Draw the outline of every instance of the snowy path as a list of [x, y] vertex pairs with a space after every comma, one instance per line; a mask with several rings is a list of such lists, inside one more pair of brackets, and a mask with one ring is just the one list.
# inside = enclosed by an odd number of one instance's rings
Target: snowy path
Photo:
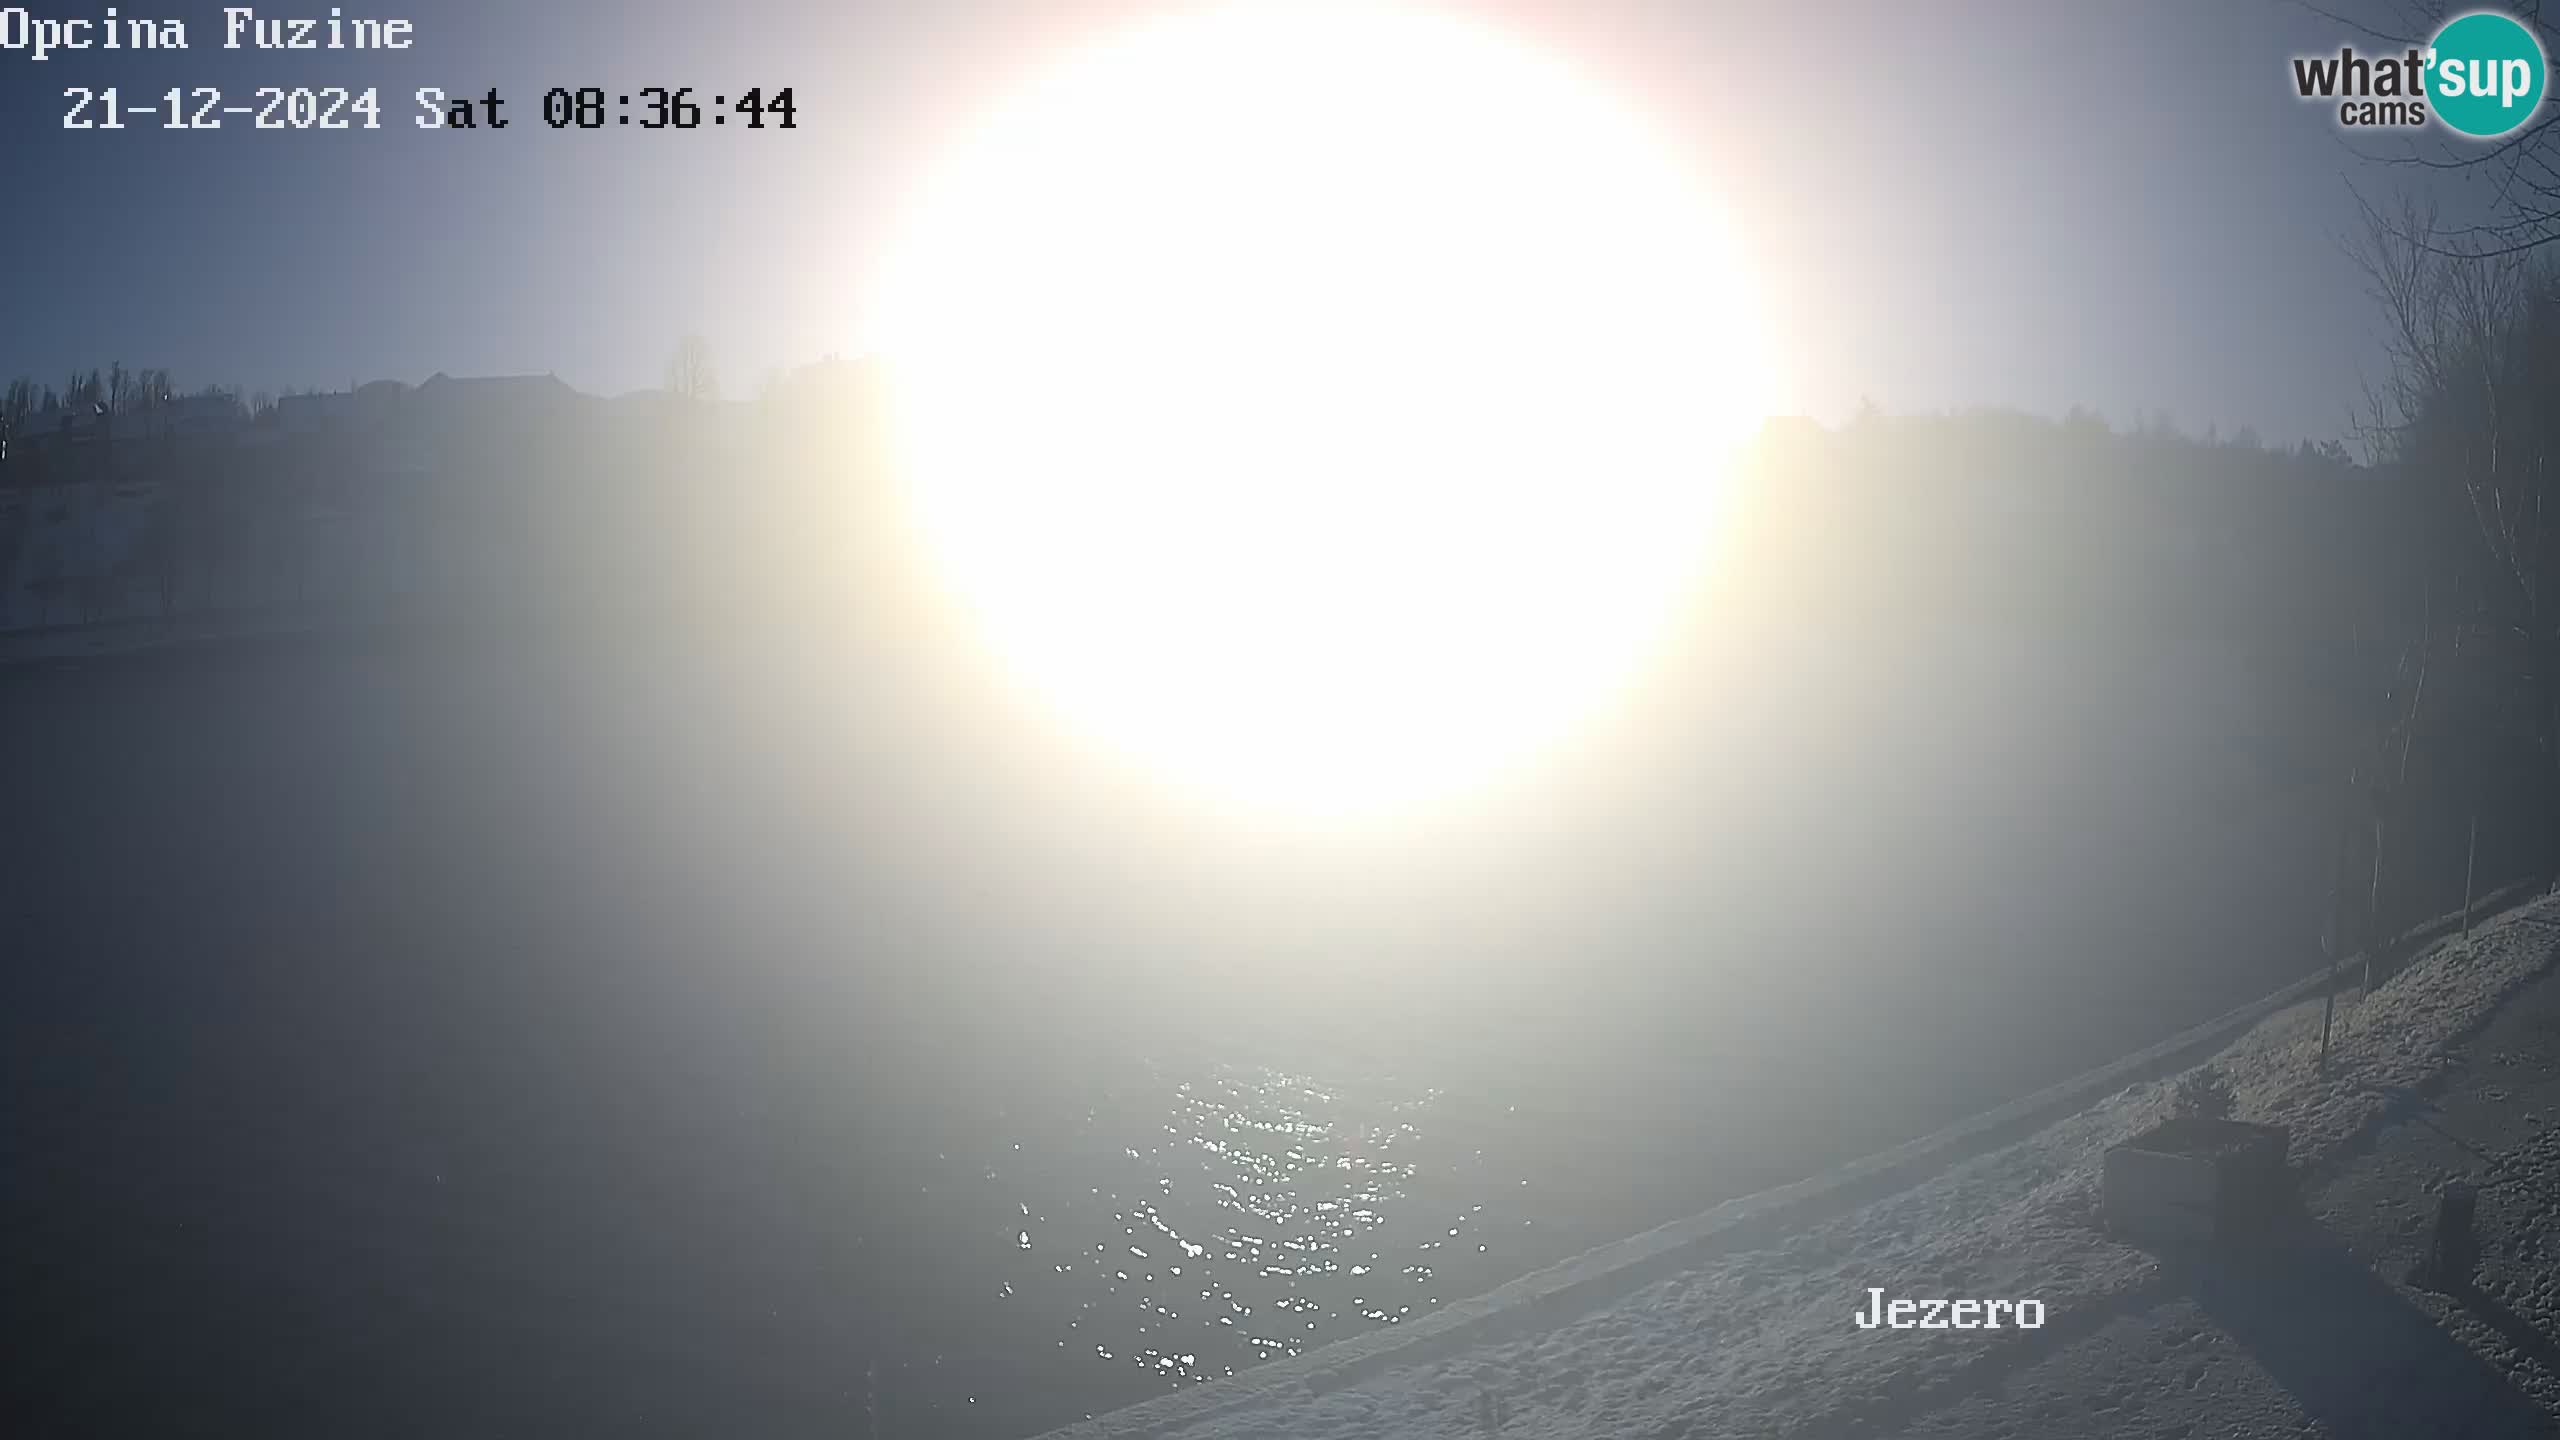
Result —
[[[2434, 1411], [2486, 1434], [2540, 1434], [2524, 1385], [2550, 1405], [2548, 1352], [2511, 1384], [2462, 1345], [2427, 1345], [2447, 1331], [2373, 1301], [2372, 1272], [2341, 1261], [2311, 1279], [2338, 1291], [2309, 1308], [2316, 1317], [2363, 1317], [2367, 1331], [2281, 1359], [2281, 1317], [2224, 1289], [2200, 1299], [2150, 1255], [2109, 1241], [2097, 1227], [2097, 1173], [2102, 1150], [2166, 1114], [2168, 1084], [2132, 1087], [2005, 1149], [1972, 1160], [1905, 1192], [1764, 1246], [1721, 1252], [1613, 1303], [1545, 1329], [1368, 1377], [1325, 1394], [1303, 1386], [1160, 1433], [1196, 1440], [1313, 1440], [1486, 1435], [1488, 1417], [1502, 1437], [1723, 1437], [2095, 1433], [2123, 1434], [2384, 1433], [2359, 1427], [2315, 1375], [2361, 1373], [2356, 1360], [2312, 1360], [2369, 1341], [2417, 1369], [2402, 1379], [2460, 1402]], [[2374, 1186], [2404, 1210], [2422, 1201], [2422, 1180], [2386, 1168], [2418, 1090], [2473, 1085], [2465, 1039], [2485, 1021], [2544, 1024], [2536, 1065], [2560, 1058], [2560, 983], [2534, 986], [2511, 1020], [2499, 1007], [2547, 971], [2560, 949], [2560, 900], [2543, 900], [2487, 923], [2468, 946], [2444, 941], [2366, 999], [2342, 995], [2332, 1077], [2314, 1080], [2321, 1006], [2309, 1001], [2268, 1017], [2218, 1057], [2238, 1093], [2238, 1115], [2292, 1126], [2295, 1159], [2312, 1173], [2314, 1206], [2352, 1214], [2379, 1204], [2354, 1187]], [[2051, 1319], [2041, 1332], [1866, 1332], [1850, 1321], [1871, 1286], [1893, 1295], [2041, 1299]], [[1108, 1417], [1060, 1435], [1129, 1433]], [[2510, 1243], [2536, 1245], [2552, 1214], [2531, 1222]], [[2560, 1168], [2537, 1173], [2558, 1203]], [[2529, 1304], [2560, 1300], [2546, 1280]]]

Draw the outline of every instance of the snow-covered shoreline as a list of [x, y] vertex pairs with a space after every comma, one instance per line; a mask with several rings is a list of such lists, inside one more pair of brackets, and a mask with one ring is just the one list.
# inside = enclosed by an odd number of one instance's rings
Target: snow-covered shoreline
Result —
[[[2096, 1223], [2098, 1166], [2105, 1147], [2157, 1121], [2168, 1109], [2168, 1076], [2211, 1055], [2233, 1082], [2240, 1116], [2291, 1126], [2295, 1161], [2315, 1173], [2388, 1117], [2394, 1098], [2442, 1077], [2450, 1048], [2560, 955], [2560, 899], [2534, 899], [2476, 927], [2470, 943], [2439, 939], [2370, 996], [2341, 995], [2330, 1077], [2315, 1080], [2323, 978], [2317, 976], [2124, 1060], [1913, 1144], [1604, 1248], [1417, 1321], [1052, 1432], [1053, 1437], [1320, 1437], [1482, 1435], [1490, 1417], [1504, 1435], [1791, 1435], [1888, 1425], [1920, 1413], [2006, 1345], [2064, 1340], [2113, 1314], [2158, 1279], [2153, 1257], [2107, 1240]], [[2033, 1336], [1946, 1332], [1876, 1334], [1855, 1328], [1850, 1315], [1871, 1285], [1899, 1294], [2033, 1296], [2046, 1303], [2053, 1327]]]

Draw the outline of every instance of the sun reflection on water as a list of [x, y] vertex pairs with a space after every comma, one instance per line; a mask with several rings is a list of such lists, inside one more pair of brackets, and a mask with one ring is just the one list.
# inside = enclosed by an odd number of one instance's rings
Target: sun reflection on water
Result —
[[[1000, 1180], [1023, 1193], [1004, 1207], [1004, 1300], [1049, 1315], [1056, 1347], [1172, 1384], [1202, 1381], [1411, 1316], [1518, 1272], [1522, 1256], [1496, 1239], [1497, 1217], [1486, 1204], [1517, 1179], [1494, 1180], [1437, 1088], [1389, 1079], [1328, 1080], [1311, 1074], [1256, 1065], [1213, 1063], [1180, 1068], [1148, 1066], [1135, 1104], [1086, 1110], [1078, 1149], [1095, 1159], [1068, 1171]], [[1441, 1253], [1463, 1247], [1466, 1272], [1443, 1281]]]

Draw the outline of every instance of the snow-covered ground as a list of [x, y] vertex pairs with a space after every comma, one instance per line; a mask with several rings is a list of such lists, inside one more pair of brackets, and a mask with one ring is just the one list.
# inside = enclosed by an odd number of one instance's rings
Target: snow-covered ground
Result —
[[[1617, 1437], [1870, 1435], [1908, 1428], [1981, 1389], [1984, 1375], [2093, 1338], [2164, 1297], [2161, 1261], [2106, 1238], [2097, 1221], [2102, 1152], [2168, 1114], [2171, 1079], [2133, 1086], [2014, 1145], [1971, 1160], [1900, 1194], [1766, 1245], [1721, 1252], [1594, 1311], [1318, 1393], [1317, 1384], [1272, 1391], [1186, 1424], [1145, 1423], [1146, 1406], [1058, 1433], [1182, 1435], [1187, 1440], [1354, 1440], [1393, 1436]], [[2468, 942], [2443, 941], [2367, 997], [2341, 995], [2329, 1076], [2316, 1076], [2322, 1005], [2315, 999], [2272, 1014], [2216, 1057], [2237, 1092], [2236, 1115], [2291, 1127], [2294, 1158], [2318, 1183], [2352, 1164], [2358, 1148], [2458, 1066], [2456, 1046], [2560, 955], [2560, 899], [2536, 901], [2486, 923]], [[2038, 1332], [1866, 1331], [1851, 1320], [1873, 1287], [1891, 1296], [2038, 1299], [2049, 1319]], [[2093, 1414], [2118, 1412], [2137, 1376], [2104, 1393], [2048, 1400], [2060, 1413], [1976, 1419], [2024, 1433], [2059, 1433]], [[2169, 1433], [2237, 1433], [2200, 1415], [2163, 1421]], [[2153, 1332], [2151, 1362], [2176, 1362], [2176, 1345]]]
[[[2086, 1313], [2043, 1346], [2022, 1346], [1969, 1378], [1962, 1397], [1891, 1432], [1894, 1440], [2070, 1433], [2098, 1440], [2325, 1435], [2338, 1440], [2560, 1436], [2560, 1172], [2560, 977], [2545, 974], [2500, 1007], [2490, 1022], [2457, 1048], [2454, 1069], [2422, 1094], [2395, 1092], [2387, 1123], [2311, 1179], [2302, 1224], [2256, 1255], [2166, 1272], [2114, 1307]], [[2428, 1245], [2438, 1191], [2456, 1177], [2478, 1185], [2477, 1262], [2469, 1277], [2413, 1286], [2408, 1279]]]

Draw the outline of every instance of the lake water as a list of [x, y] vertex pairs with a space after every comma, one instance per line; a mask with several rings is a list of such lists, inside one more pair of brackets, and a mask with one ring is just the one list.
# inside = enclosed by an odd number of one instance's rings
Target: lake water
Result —
[[[9, 1412], [79, 1433], [669, 1433], [1015, 1436], [1423, 1313], [1595, 1244], [1932, 1128], [2260, 992], [2310, 963], [2301, 907], [2323, 877], [2293, 818], [2238, 816], [2201, 855], [2153, 784], [2084, 781], [2006, 750], [2018, 791], [1895, 813], [1721, 802], [1742, 848], [1681, 841], [1705, 823], [1669, 804], [1637, 836], [1560, 810], [1533, 861], [1436, 854], [1350, 900], [1344, 872], [1268, 884], [1269, 854], [1180, 858], [1108, 796], [1020, 805], [1028, 771], [959, 739], [964, 767], [903, 766], [916, 722], [803, 687], [786, 720], [741, 722], [735, 677], [676, 668], [639, 643], [571, 663], [541, 645], [466, 657], [404, 641], [0, 676], [0, 935], [0, 1153]], [[1962, 789], [1923, 735], [1858, 772], [1870, 795]], [[1978, 877], [1957, 887], [1924, 856], [1935, 833]], [[2232, 874], [2231, 856], [2282, 850], [2277, 864]]]

